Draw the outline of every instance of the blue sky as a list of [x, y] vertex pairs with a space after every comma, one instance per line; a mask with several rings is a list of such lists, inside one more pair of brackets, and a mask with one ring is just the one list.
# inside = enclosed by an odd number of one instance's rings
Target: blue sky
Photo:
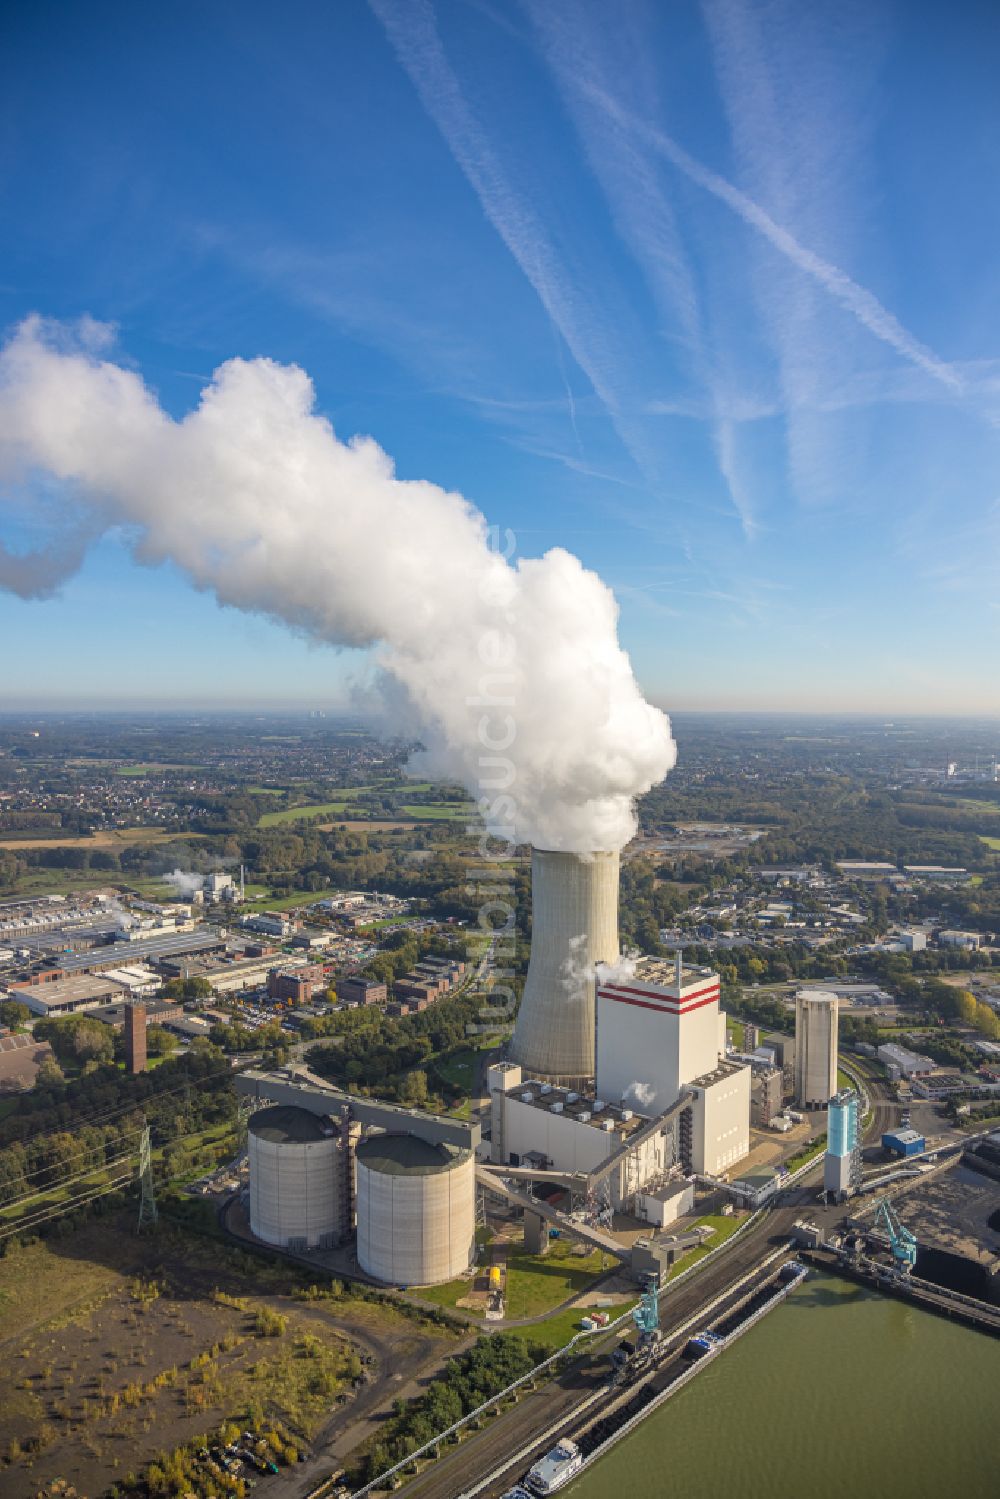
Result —
[[[461, 490], [531, 556], [563, 544], [606, 577], [621, 601], [621, 634], [649, 697], [664, 706], [998, 713], [1000, 354], [1000, 108], [1000, 9], [979, 1], [627, 3], [491, 0], [139, 6], [24, 1], [7, 6], [0, 83], [0, 322], [8, 329], [29, 312], [115, 323], [119, 349], [179, 416], [224, 358], [263, 354], [307, 368], [339, 436], [371, 432], [401, 472]], [[44, 602], [0, 597], [5, 703], [335, 702], [355, 663], [199, 595], [171, 568], [141, 569], [113, 535], [92, 549], [80, 574]], [[28, 546], [32, 534], [0, 505], [0, 540]]]

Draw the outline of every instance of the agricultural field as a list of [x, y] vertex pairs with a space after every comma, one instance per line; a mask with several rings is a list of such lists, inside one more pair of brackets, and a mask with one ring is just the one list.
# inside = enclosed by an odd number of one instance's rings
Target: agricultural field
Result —
[[[116, 852], [135, 845], [149, 846], [203, 838], [204, 834], [181, 830], [168, 830], [160, 828], [136, 827], [104, 830], [88, 834], [59, 838], [34, 837], [6, 838], [0, 839], [0, 848], [14, 850], [32, 848], [76, 848], [101, 849]], [[58, 870], [51, 870], [48, 874], [58, 874]]]
[[28, 1499], [57, 1478], [66, 1479], [82, 1494], [99, 1494], [163, 1453], [196, 1441], [226, 1421], [280, 1428], [299, 1452], [352, 1420], [351, 1396], [373, 1364], [413, 1375], [451, 1349], [455, 1334], [415, 1323], [386, 1305], [327, 1293], [308, 1295], [293, 1269], [193, 1235], [162, 1219], [155, 1231], [139, 1239], [130, 1211], [91, 1222], [67, 1237], [11, 1249], [0, 1264], [0, 1488], [6, 1499]]
[[138, 763], [120, 767], [115, 771], [118, 776], [129, 778], [140, 778], [150, 775], [168, 772], [189, 772], [193, 773], [205, 768], [194, 764], [182, 763], [151, 762], [147, 763]]
[[[289, 824], [323, 815], [343, 812], [350, 803], [342, 799], [327, 802], [307, 804], [266, 813], [259, 818], [258, 826], [263, 828]], [[356, 788], [360, 791], [367, 788]]]
[[418, 820], [467, 820], [476, 813], [472, 802], [462, 802], [450, 803], [432, 803], [403, 805], [402, 811], [408, 816]]

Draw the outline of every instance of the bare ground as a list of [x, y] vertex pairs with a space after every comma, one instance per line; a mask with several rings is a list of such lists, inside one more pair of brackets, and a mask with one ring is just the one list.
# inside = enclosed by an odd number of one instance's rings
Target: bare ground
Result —
[[[314, 1435], [326, 1453], [346, 1450], [364, 1437], [392, 1399], [455, 1349], [455, 1336], [414, 1322], [379, 1304], [347, 1301], [302, 1302], [289, 1295], [293, 1283], [285, 1268], [254, 1260], [164, 1224], [149, 1238], [137, 1239], [130, 1214], [89, 1224], [68, 1238], [18, 1249], [0, 1262], [0, 1490], [7, 1499], [27, 1499], [55, 1477], [67, 1478], [82, 1495], [96, 1496], [131, 1470], [252, 1408], [287, 1425], [307, 1450]], [[279, 1335], [262, 1336], [254, 1323], [259, 1309], [274, 1310], [284, 1321]], [[308, 1468], [301, 1466], [260, 1486], [282, 1488]], [[358, 1355], [364, 1358], [366, 1382], [353, 1389]]]

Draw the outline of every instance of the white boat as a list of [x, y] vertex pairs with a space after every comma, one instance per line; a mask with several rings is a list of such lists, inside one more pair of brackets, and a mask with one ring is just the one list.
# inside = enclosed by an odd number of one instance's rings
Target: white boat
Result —
[[548, 1495], [557, 1491], [579, 1472], [583, 1464], [583, 1456], [578, 1446], [568, 1439], [564, 1439], [531, 1468], [525, 1481], [529, 1489], [536, 1495]]

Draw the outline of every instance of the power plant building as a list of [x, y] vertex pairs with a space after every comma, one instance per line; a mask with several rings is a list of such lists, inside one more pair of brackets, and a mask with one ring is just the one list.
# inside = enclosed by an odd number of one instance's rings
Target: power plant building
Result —
[[839, 999], [835, 993], [819, 990], [799, 990], [795, 998], [795, 1096], [798, 1103], [805, 1108], [825, 1107], [837, 1091]]
[[694, 1096], [691, 1106], [681, 1113], [679, 1129], [679, 1154], [685, 1169], [698, 1175], [719, 1176], [749, 1154], [750, 1095], [751, 1069], [746, 1065], [719, 1059], [712, 1072], [686, 1085]]
[[686, 1083], [713, 1070], [725, 1049], [724, 1016], [720, 1010], [720, 982], [718, 974], [707, 968], [684, 968], [679, 957], [672, 963], [652, 959], [640, 960], [631, 976], [599, 976], [596, 1005], [596, 1089], [599, 1096], [640, 1109], [646, 1116], [660, 1113], [673, 1103]]
[[608, 1184], [612, 1204], [616, 1209], [627, 1204], [644, 1185], [664, 1176], [675, 1162], [672, 1132], [647, 1130], [648, 1120], [631, 1109], [610, 1105], [589, 1092], [562, 1089], [541, 1079], [522, 1079], [522, 1071], [517, 1065], [497, 1064], [489, 1069], [488, 1080], [492, 1106], [491, 1160], [515, 1167], [527, 1166], [569, 1174], [594, 1172], [616, 1154], [621, 1154], [620, 1164], [611, 1172]]
[[617, 850], [582, 855], [536, 849], [532, 851], [532, 946], [525, 986], [510, 1047], [511, 1060], [523, 1067], [525, 1074], [574, 1088], [594, 1077], [595, 970], [597, 963], [613, 964], [619, 957], [618, 917], [619, 855]]

